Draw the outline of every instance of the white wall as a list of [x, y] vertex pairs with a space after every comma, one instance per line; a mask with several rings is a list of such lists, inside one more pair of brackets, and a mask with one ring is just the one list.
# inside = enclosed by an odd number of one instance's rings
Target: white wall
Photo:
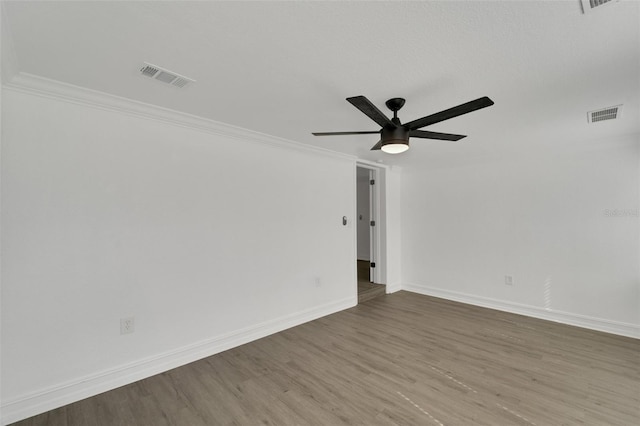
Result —
[[[566, 148], [527, 153], [519, 157], [506, 157], [472, 166], [444, 169], [405, 169], [403, 173], [402, 220], [403, 285], [406, 289], [619, 333], [640, 336], [639, 218], [637, 214], [639, 206], [638, 135], [603, 141], [584, 141]], [[608, 217], [607, 210], [627, 210], [624, 217]], [[505, 275], [512, 275], [515, 281], [512, 287], [505, 285]]]
[[357, 258], [360, 260], [370, 260], [370, 186], [369, 169], [357, 168], [356, 176], [357, 188], [357, 248]]
[[[354, 225], [342, 226], [342, 217], [354, 213], [355, 159], [234, 139], [126, 114], [23, 93], [10, 89], [3, 92], [2, 187], [2, 396], [7, 422], [72, 401], [349, 306], [356, 304]], [[119, 336], [119, 318], [135, 315], [135, 334]]]
[[0, 2], [0, 45], [1, 59], [0, 64], [1, 82], [4, 83], [10, 81], [13, 76], [17, 73], [18, 68], [18, 64], [13, 43], [12, 35], [10, 30], [7, 16], [5, 10], [5, 2]]
[[[7, 75], [4, 55], [7, 49], [7, 40], [5, 37], [9, 32], [6, 23], [6, 19], [4, 11], [4, 5], [0, 3], [0, 58], [2, 58], [0, 61], [0, 117], [2, 116], [2, 105], [4, 101], [3, 84]], [[2, 380], [2, 300], [2, 252], [0, 249], [0, 383]], [[1, 146], [3, 131], [2, 120], [0, 119], [0, 148]], [[1, 402], [0, 405], [0, 422], [3, 417], [3, 410]], [[0, 241], [2, 241], [2, 225], [0, 220]], [[0, 385], [0, 403], [3, 399], [2, 394], [2, 386]], [[2, 201], [0, 196], [0, 213]], [[1, 148], [0, 150], [0, 165], [1, 163]], [[0, 187], [2, 177], [0, 173]]]

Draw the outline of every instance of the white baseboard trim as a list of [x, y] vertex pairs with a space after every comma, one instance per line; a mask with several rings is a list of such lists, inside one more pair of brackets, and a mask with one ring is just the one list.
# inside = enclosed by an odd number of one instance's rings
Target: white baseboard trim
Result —
[[4, 402], [1, 407], [3, 426], [95, 395], [169, 370], [293, 327], [313, 320], [357, 305], [357, 297], [349, 297], [344, 299], [328, 303], [321, 306], [288, 315], [183, 347], [164, 353], [64, 383]]
[[386, 287], [386, 294], [389, 294], [394, 293], [403, 289], [403, 288], [401, 283], [393, 283], [391, 284], [387, 284]]
[[615, 321], [555, 310], [549, 310], [539, 307], [473, 295], [416, 284], [407, 283], [402, 286], [403, 290], [421, 294], [469, 304], [493, 309], [527, 316], [609, 333], [639, 339], [640, 335], [640, 325]]

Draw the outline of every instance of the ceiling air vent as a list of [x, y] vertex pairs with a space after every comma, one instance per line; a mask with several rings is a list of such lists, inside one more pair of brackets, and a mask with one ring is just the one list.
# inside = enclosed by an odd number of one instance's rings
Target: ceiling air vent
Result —
[[145, 64], [140, 70], [141, 74], [143, 75], [171, 85], [183, 88], [189, 84], [195, 82], [193, 79], [180, 75], [176, 73], [151, 64], [145, 62]]
[[584, 14], [588, 13], [598, 8], [608, 4], [611, 4], [618, 1], [619, 0], [581, 0], [582, 8]]
[[615, 106], [604, 108], [599, 110], [593, 111], [588, 112], [588, 122], [591, 123], [608, 120], [613, 120], [619, 118], [621, 114], [622, 105]]

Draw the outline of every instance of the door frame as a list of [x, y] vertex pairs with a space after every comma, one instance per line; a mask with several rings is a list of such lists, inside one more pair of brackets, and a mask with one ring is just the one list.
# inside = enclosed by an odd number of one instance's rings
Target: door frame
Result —
[[[371, 251], [373, 257], [370, 261], [375, 262], [375, 268], [372, 268], [371, 281], [375, 283], [386, 284], [386, 252], [385, 247], [386, 241], [384, 237], [386, 228], [386, 213], [384, 208], [385, 192], [385, 184], [386, 166], [364, 160], [356, 160], [356, 170], [360, 168], [369, 170], [375, 183], [370, 194], [374, 197], [371, 204], [370, 215], [375, 221], [375, 225], [370, 239]], [[357, 226], [354, 232], [355, 243], [357, 248]], [[357, 194], [357, 179], [354, 180], [355, 188]], [[357, 276], [356, 278], [356, 287], [357, 285]]]

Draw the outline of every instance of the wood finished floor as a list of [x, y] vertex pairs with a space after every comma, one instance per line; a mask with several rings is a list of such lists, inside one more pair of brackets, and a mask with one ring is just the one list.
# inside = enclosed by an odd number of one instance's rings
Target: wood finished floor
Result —
[[377, 297], [384, 295], [386, 292], [386, 287], [385, 285], [359, 281], [358, 284], [358, 303], [362, 303]]
[[626, 338], [405, 292], [380, 297], [346, 310], [167, 372], [17, 423], [24, 425], [292, 425], [640, 425], [640, 340]]
[[358, 296], [358, 303], [362, 303], [382, 295], [386, 294], [386, 286], [383, 284], [377, 284], [370, 282], [370, 276], [369, 261], [358, 260], [357, 264], [358, 284], [357, 288]]

